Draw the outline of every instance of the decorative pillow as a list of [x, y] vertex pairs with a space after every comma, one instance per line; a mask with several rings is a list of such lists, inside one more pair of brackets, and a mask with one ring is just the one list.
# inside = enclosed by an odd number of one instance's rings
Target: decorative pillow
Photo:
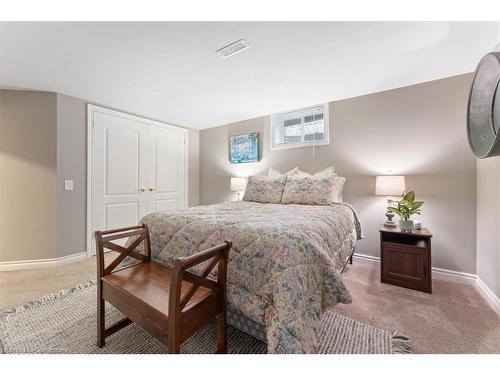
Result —
[[342, 202], [342, 190], [346, 179], [344, 177], [319, 175], [319, 176], [304, 177], [294, 176], [289, 176], [286, 182], [282, 197], [281, 202], [285, 204], [297, 204], [320, 205], [330, 205], [334, 203]]
[[343, 201], [343, 189], [346, 179], [345, 177], [334, 174], [333, 177], [333, 185], [334, 183], [333, 192], [333, 199], [335, 203], [342, 203]]
[[283, 175], [287, 175], [296, 174], [298, 170], [298, 167], [296, 167], [289, 171], [284, 173], [283, 174], [274, 168], [272, 167], [270, 167], [268, 172], [268, 176], [271, 177], [278, 177]]
[[334, 167], [333, 166], [322, 170], [313, 175], [312, 175], [297, 168], [296, 176], [297, 175], [301, 177], [323, 176], [333, 176], [335, 175], [334, 171]]
[[261, 176], [250, 176], [248, 179], [248, 183], [243, 198], [244, 201], [251, 201], [263, 203], [280, 203], [287, 177], [286, 175], [277, 177]]

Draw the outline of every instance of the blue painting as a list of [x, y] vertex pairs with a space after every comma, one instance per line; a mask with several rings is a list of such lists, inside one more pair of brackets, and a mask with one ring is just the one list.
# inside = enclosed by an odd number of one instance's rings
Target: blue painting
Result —
[[254, 133], [250, 133], [232, 136], [230, 138], [230, 163], [236, 164], [243, 163], [250, 163], [259, 161], [259, 154], [258, 133], [256, 132]]

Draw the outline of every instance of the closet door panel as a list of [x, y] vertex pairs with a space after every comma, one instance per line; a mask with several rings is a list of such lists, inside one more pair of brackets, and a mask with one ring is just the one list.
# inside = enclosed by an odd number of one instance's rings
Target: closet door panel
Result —
[[153, 135], [154, 148], [154, 153], [153, 168], [154, 174], [152, 183], [155, 188], [157, 193], [171, 193], [178, 194], [180, 182], [179, 179], [182, 177], [179, 170], [179, 159], [182, 148], [181, 141], [183, 143], [182, 134], [174, 132], [165, 132], [167, 134], [160, 134], [164, 132], [152, 129], [155, 135]]
[[148, 212], [147, 187], [147, 165], [146, 152], [148, 139], [146, 124], [138, 121], [96, 110], [93, 113], [92, 150], [92, 226], [91, 231], [111, 229], [126, 226], [134, 225]]
[[114, 195], [133, 194], [137, 194], [140, 184], [140, 173], [141, 149], [140, 144], [142, 135], [140, 129], [134, 129], [130, 127], [106, 127], [105, 146], [105, 161], [106, 195], [109, 197]]
[[173, 199], [155, 199], [154, 204], [153, 211], [161, 211], [169, 209], [179, 208], [180, 207], [179, 203], [179, 199], [175, 198], [171, 198]]
[[[140, 202], [136, 201], [137, 202], [121, 203], [114, 203], [106, 204], [105, 209], [105, 228], [107, 229], [124, 227], [136, 224], [140, 218]], [[135, 220], [132, 222], [130, 221]]]
[[185, 191], [185, 134], [184, 130], [157, 126], [148, 126], [149, 150], [149, 167], [148, 171], [149, 181], [149, 212], [185, 207], [186, 202]]

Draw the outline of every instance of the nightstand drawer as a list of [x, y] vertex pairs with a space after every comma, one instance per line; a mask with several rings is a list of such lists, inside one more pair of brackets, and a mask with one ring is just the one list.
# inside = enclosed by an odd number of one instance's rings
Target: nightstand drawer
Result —
[[425, 242], [417, 244], [421, 246], [381, 241], [381, 259], [382, 263], [381, 272], [381, 281], [384, 282], [431, 293], [430, 262], [430, 249], [425, 246]]

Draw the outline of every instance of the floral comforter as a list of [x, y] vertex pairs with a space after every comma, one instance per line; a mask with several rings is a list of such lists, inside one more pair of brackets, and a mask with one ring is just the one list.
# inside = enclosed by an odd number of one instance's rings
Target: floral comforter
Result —
[[267, 204], [251, 202], [231, 202], [226, 203], [150, 213], [140, 221], [147, 223], [150, 229], [153, 259], [170, 265], [174, 259], [195, 253], [228, 240], [233, 241], [228, 268], [228, 307], [267, 326], [268, 353], [316, 353], [319, 345], [318, 334], [322, 310], [338, 303], [351, 303], [351, 298], [340, 276], [340, 271], [345, 263], [356, 240], [361, 238], [361, 230], [355, 211], [348, 204], [337, 204], [330, 206]]

